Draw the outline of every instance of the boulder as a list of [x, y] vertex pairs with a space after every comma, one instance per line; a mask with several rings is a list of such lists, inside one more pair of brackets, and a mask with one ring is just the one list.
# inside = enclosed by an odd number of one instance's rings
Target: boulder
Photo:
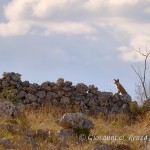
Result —
[[84, 93], [88, 91], [88, 86], [86, 86], [86, 85], [82, 83], [78, 83], [76, 86], [77, 91], [82, 92], [80, 93]]
[[19, 99], [24, 98], [25, 97], [27, 93], [25, 91], [21, 91], [17, 94], [16, 98]]
[[44, 91], [40, 91], [36, 93], [36, 97], [37, 96], [42, 99], [43, 98], [47, 97], [46, 96], [46, 92]]
[[66, 113], [62, 118], [56, 121], [57, 124], [62, 127], [66, 129], [74, 129], [78, 128], [83, 129], [92, 129], [94, 126], [94, 124], [91, 120], [87, 119], [87, 118], [84, 114], [80, 113]]
[[37, 96], [34, 95], [30, 93], [29, 92], [26, 96], [26, 99], [28, 99], [33, 102], [35, 102], [37, 100]]
[[65, 105], [69, 105], [71, 103], [71, 99], [69, 97], [63, 96], [62, 95], [60, 102], [61, 104]]
[[10, 102], [6, 101], [3, 102], [2, 100], [0, 103], [0, 116], [6, 118], [17, 117], [21, 115], [22, 113], [20, 109], [16, 106]]
[[16, 73], [12, 73], [11, 78], [13, 81], [17, 81], [20, 80], [21, 76], [20, 74]]
[[5, 138], [1, 138], [0, 140], [0, 144], [4, 146], [3, 147], [6, 149], [8, 149], [12, 148], [12, 145], [9, 139]]
[[5, 89], [5, 87], [9, 87], [9, 82], [4, 80], [3, 82], [2, 80], [2, 85]]
[[60, 86], [64, 84], [64, 79], [63, 78], [59, 78], [56, 82], [56, 84]]

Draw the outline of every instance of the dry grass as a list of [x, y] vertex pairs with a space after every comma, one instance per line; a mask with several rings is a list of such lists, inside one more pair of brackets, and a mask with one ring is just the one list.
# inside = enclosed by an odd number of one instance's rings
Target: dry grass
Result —
[[[69, 148], [66, 149], [69, 150], [88, 150], [92, 148], [97, 143], [105, 143], [112, 144], [114, 145], [119, 143], [129, 145], [131, 146], [133, 150], [144, 150], [144, 145], [146, 141], [142, 141], [134, 139], [132, 138], [135, 137], [146, 135], [150, 135], [150, 112], [148, 112], [144, 117], [140, 117], [134, 124], [127, 124], [125, 123], [126, 117], [125, 119], [123, 115], [120, 119], [109, 121], [107, 121], [103, 119], [99, 116], [95, 117], [90, 116], [89, 118], [93, 121], [95, 126], [93, 130], [91, 132], [92, 138], [94, 134], [96, 138], [83, 143], [77, 144], [71, 140], [69, 142]], [[57, 132], [61, 128], [54, 122], [59, 118], [66, 112], [71, 112], [71, 108], [65, 109], [61, 109], [57, 107], [55, 108], [46, 108], [44, 107], [38, 110], [30, 110], [26, 111], [26, 119], [28, 126], [30, 126], [32, 130], [42, 129], [47, 130], [51, 130], [51, 129]], [[39, 141], [39, 142], [43, 149], [52, 149], [52, 146], [49, 146], [49, 148], [45, 147], [45, 141]], [[112, 137], [114, 136], [118, 139], [116, 140], [109, 140], [105, 138]], [[13, 138], [13, 135], [7, 134], [8, 135], [4, 135], [9, 138]], [[0, 119], [0, 124], [6, 121], [7, 120], [4, 120]], [[21, 149], [30, 149], [25, 147]], [[122, 140], [118, 138], [123, 138], [123, 140]], [[14, 138], [16, 138], [15, 135]], [[100, 139], [97, 138], [102, 138]]]

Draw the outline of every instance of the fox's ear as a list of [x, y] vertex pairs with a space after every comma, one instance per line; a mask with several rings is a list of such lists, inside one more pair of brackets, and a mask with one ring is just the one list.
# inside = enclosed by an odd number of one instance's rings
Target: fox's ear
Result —
[[116, 81], [115, 78], [114, 81]]
[[119, 82], [119, 79], [115, 80], [118, 82]]

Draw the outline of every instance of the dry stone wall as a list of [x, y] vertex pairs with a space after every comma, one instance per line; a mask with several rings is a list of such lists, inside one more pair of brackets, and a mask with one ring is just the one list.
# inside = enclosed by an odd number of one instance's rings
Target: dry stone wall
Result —
[[41, 85], [34, 83], [33, 84], [28, 81], [22, 81], [21, 79], [21, 75], [18, 73], [10, 72], [7, 73], [3, 73], [3, 77], [0, 80], [0, 92], [7, 88], [15, 90], [15, 102], [24, 104], [26, 106], [30, 106], [30, 107], [34, 106], [39, 106], [44, 103], [51, 106], [58, 106], [64, 108], [70, 106], [70, 107], [79, 109], [82, 112], [88, 114], [94, 114], [101, 113], [105, 114], [114, 113], [129, 112], [129, 104], [131, 100], [130, 96], [128, 95], [123, 96], [118, 94], [114, 94], [110, 92], [102, 92], [98, 90], [98, 88], [93, 85], [88, 86], [82, 83], [78, 83], [77, 85], [73, 85], [72, 82], [68, 81], [64, 81], [64, 79], [63, 78], [59, 78], [56, 82], [52, 82], [48, 81], [42, 83]]

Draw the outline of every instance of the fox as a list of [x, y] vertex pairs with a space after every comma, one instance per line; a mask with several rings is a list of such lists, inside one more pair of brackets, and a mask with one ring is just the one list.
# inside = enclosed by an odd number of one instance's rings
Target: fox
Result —
[[123, 86], [120, 84], [119, 79], [116, 80], [114, 79], [115, 82], [113, 83], [116, 84], [118, 91], [118, 93], [121, 93], [123, 95], [127, 94], [127, 93]]

